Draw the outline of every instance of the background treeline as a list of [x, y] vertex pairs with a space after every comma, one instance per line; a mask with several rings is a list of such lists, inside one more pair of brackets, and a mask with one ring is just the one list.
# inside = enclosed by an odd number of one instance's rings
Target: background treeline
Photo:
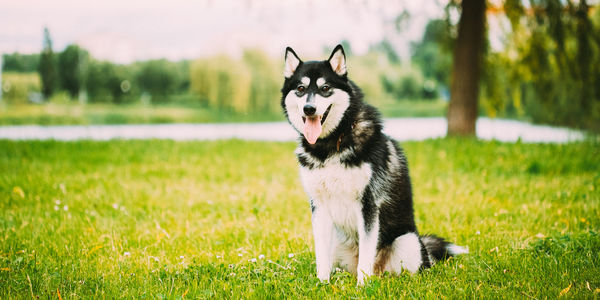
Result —
[[[45, 101], [77, 101], [95, 103], [110, 103], [119, 104], [143, 101], [150, 103], [161, 103], [185, 100], [188, 93], [190, 84], [189, 71], [189, 61], [171, 62], [163, 59], [140, 62], [124, 65], [93, 59], [86, 50], [74, 45], [70, 45], [63, 51], [50, 57], [50, 63], [42, 64], [41, 54], [25, 55], [17, 53], [4, 55], [3, 76], [3, 99], [10, 103], [40, 102]], [[53, 76], [52, 81], [43, 78]]]
[[[224, 113], [259, 114], [279, 114], [282, 57], [271, 57], [257, 49], [246, 49], [240, 57], [221, 55], [174, 62], [162, 59], [137, 62], [124, 65], [94, 59], [86, 50], [72, 44], [60, 52], [54, 54], [49, 32], [45, 29], [44, 48], [40, 54], [26, 55], [16, 53], [3, 55], [3, 99], [9, 103], [44, 102], [63, 102], [133, 104], [177, 104], [192, 105]], [[509, 24], [501, 49], [491, 49], [489, 42], [484, 46], [483, 67], [480, 84], [479, 113], [486, 116], [526, 119], [534, 122], [600, 130], [600, 10], [569, 2], [539, 1], [527, 9], [518, 1], [506, 0], [502, 8], [502, 18]], [[421, 41], [412, 44], [410, 61], [402, 61], [390, 43], [385, 40], [373, 46], [366, 55], [353, 55], [351, 44], [343, 42], [351, 66], [349, 70], [351, 78], [363, 88], [368, 101], [390, 111], [407, 108], [396, 104], [410, 100], [417, 106], [422, 103], [448, 100], [452, 66], [452, 53], [456, 39], [457, 24], [448, 12], [445, 18], [429, 21]], [[324, 58], [331, 49], [324, 49]], [[452, 9], [452, 2], [446, 9]]]
[[[280, 112], [280, 90], [282, 79], [282, 59], [271, 58], [259, 49], [246, 49], [240, 58], [218, 55], [190, 61], [186, 60], [174, 62], [163, 59], [138, 62], [124, 65], [94, 59], [87, 51], [76, 45], [69, 45], [61, 52], [53, 54], [46, 48], [42, 54], [24, 55], [17, 53], [4, 55], [4, 99], [10, 103], [54, 101], [79, 101], [85, 103], [99, 103], [130, 104], [134, 103], [155, 104], [167, 103], [192, 104], [227, 112], [245, 113]], [[426, 100], [438, 99], [437, 81], [426, 80], [419, 69], [402, 65], [389, 46], [384, 42], [372, 49], [367, 55], [353, 57], [350, 44], [345, 43], [352, 66], [352, 78], [360, 84], [371, 102], [376, 104], [389, 103], [395, 99]], [[331, 50], [324, 48], [324, 53]]]

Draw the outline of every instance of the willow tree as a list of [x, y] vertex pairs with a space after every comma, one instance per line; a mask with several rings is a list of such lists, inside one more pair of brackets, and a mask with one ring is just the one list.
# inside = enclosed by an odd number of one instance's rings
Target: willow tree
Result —
[[597, 6], [589, 5], [586, 0], [573, 1], [569, 0], [533, 0], [526, 2], [519, 0], [506, 0], [487, 10], [505, 15], [510, 22], [510, 31], [506, 32], [504, 47], [501, 51], [486, 54], [482, 90], [480, 102], [489, 111], [510, 117], [515, 115], [526, 116], [533, 122], [584, 128], [600, 132], [600, 52], [600, 11]]
[[524, 91], [530, 96], [525, 99], [529, 110], [528, 114], [537, 122], [588, 128], [600, 132], [600, 50], [600, 11], [592, 9], [586, 0], [575, 1], [547, 0], [532, 0], [529, 7], [520, 7], [514, 10], [522, 24], [527, 26], [526, 30], [515, 25], [513, 30], [522, 36], [513, 40], [518, 57], [514, 63], [527, 68], [523, 78], [528, 87]]

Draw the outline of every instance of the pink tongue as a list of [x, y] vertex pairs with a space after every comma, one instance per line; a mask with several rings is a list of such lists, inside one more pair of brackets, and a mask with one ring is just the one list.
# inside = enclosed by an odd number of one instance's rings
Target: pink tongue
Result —
[[306, 118], [306, 120], [304, 124], [304, 135], [307, 140], [310, 144], [315, 144], [322, 131], [321, 122], [321, 117], [319, 116], [320, 117], [310, 118]]

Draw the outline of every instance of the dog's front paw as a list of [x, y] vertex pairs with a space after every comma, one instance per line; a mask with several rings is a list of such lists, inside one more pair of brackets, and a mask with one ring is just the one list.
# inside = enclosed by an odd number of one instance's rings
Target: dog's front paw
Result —
[[357, 286], [363, 286], [367, 283], [368, 283], [370, 276], [372, 276], [372, 274], [368, 274], [364, 272], [359, 272], [357, 275]]
[[367, 276], [362, 273], [359, 273], [357, 276], [357, 285], [360, 286], [364, 286], [365, 282], [366, 282]]
[[328, 272], [327, 274], [323, 273], [321, 273], [317, 274], [318, 279], [323, 283], [328, 282], [329, 282], [330, 276], [330, 275]]

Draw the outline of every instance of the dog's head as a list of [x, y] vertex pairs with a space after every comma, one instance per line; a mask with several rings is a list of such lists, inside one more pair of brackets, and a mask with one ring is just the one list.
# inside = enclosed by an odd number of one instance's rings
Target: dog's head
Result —
[[303, 62], [294, 51], [288, 47], [285, 54], [284, 83], [282, 90], [282, 106], [289, 121], [296, 130], [304, 135], [309, 144], [315, 144], [319, 138], [325, 138], [335, 130], [350, 105], [350, 96], [352, 88], [347, 77], [345, 54], [342, 45], [337, 45], [328, 60]]

